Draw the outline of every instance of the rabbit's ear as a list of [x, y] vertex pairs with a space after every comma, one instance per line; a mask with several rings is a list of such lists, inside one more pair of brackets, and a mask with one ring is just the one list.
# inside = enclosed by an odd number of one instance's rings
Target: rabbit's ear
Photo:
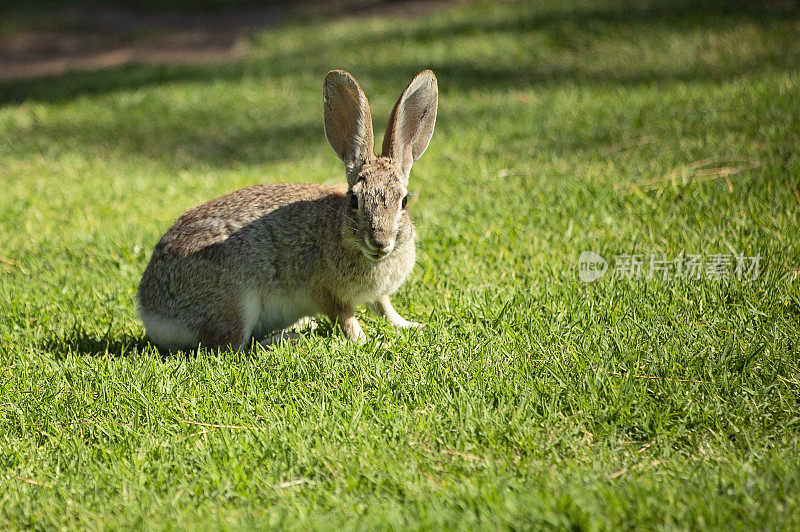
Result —
[[412, 164], [425, 152], [432, 135], [436, 118], [438, 102], [438, 89], [436, 77], [431, 70], [425, 70], [418, 74], [409, 84], [399, 98], [390, 116], [383, 143], [383, 155], [394, 158], [400, 165], [404, 175], [408, 177]]
[[357, 82], [349, 73], [341, 70], [331, 70], [326, 77], [323, 88], [325, 133], [331, 146], [339, 158], [345, 163], [348, 181], [352, 181], [363, 163], [374, 154], [374, 136], [369, 105], [366, 97]]

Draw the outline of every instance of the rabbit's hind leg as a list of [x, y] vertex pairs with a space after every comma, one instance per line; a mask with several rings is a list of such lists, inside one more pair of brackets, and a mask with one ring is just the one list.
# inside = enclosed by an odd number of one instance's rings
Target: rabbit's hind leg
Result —
[[217, 304], [214, 309], [206, 312], [206, 318], [200, 328], [199, 340], [202, 346], [210, 348], [229, 348], [239, 351], [249, 342], [253, 331], [254, 318], [250, 316], [247, 308], [233, 301], [228, 301], [227, 304]]
[[307, 316], [297, 320], [294, 324], [269, 336], [258, 342], [262, 347], [267, 348], [272, 346], [300, 340], [304, 337], [304, 333], [312, 332], [317, 329], [318, 325], [314, 318]]
[[297, 341], [303, 338], [303, 335], [295, 331], [287, 330], [282, 330], [258, 342], [262, 347], [267, 348], [278, 345], [282, 345], [291, 342]]

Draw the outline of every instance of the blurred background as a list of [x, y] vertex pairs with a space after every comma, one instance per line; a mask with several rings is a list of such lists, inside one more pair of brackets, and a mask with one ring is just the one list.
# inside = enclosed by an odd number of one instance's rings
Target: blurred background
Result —
[[83, 2], [76, 0], [34, 0], [30, 2], [5, 3], [0, 8], [0, 81], [61, 73], [72, 70], [93, 70], [135, 63], [145, 64], [216, 62], [240, 59], [246, 55], [251, 37], [258, 32], [282, 24], [291, 19], [358, 17], [377, 15], [422, 15], [458, 2], [443, 0], [343, 0], [330, 2], [226, 0], [116, 0], [101, 2]]

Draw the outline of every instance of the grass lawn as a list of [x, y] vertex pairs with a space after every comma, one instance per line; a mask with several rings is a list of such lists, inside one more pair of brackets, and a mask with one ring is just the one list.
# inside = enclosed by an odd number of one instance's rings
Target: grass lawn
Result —
[[[777, 2], [753, 11], [710, 5], [684, 10], [656, 3], [647, 8], [549, 2], [464, 4], [428, 16], [296, 21], [253, 37], [246, 59], [221, 65], [141, 66], [0, 83], [0, 526], [44, 528], [461, 528], [480, 527], [798, 529], [800, 520], [800, 12]], [[417, 267], [394, 299], [401, 314], [429, 325], [421, 332], [396, 332], [365, 311], [360, 317], [371, 342], [357, 347], [332, 334], [329, 322], [297, 344], [269, 350], [163, 356], [147, 343], [133, 301], [139, 278], [159, 237], [184, 210], [223, 193], [263, 181], [339, 182], [345, 173], [323, 136], [321, 81], [332, 67], [352, 71], [371, 100], [378, 141], [397, 95], [416, 72], [431, 67], [440, 79], [439, 118], [430, 148], [412, 171], [411, 188], [420, 195], [412, 210], [419, 235]], [[759, 274], [738, 278], [615, 279], [611, 273], [623, 254], [761, 257]], [[610, 271], [592, 284], [579, 280], [578, 256], [590, 249], [609, 259]]]

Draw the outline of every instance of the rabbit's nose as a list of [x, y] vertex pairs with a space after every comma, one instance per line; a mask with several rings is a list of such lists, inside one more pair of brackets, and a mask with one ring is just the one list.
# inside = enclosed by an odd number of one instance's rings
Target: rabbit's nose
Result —
[[387, 254], [392, 251], [395, 244], [395, 239], [390, 237], [382, 238], [374, 235], [371, 237], [364, 236], [364, 240], [368, 247], [375, 251], [379, 252], [382, 254]]

